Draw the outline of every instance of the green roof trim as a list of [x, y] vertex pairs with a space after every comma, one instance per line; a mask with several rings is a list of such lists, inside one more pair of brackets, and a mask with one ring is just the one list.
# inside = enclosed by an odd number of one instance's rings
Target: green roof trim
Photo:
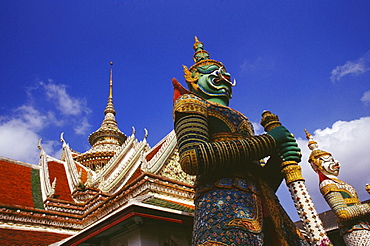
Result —
[[44, 209], [44, 206], [42, 198], [41, 187], [40, 178], [40, 174], [38, 169], [33, 169], [32, 167], [31, 175], [32, 189], [32, 193], [34, 205], [34, 207], [40, 209]]

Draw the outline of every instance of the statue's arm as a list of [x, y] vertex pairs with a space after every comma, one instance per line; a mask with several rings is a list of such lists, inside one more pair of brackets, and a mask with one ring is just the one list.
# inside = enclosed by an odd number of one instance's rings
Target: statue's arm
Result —
[[179, 161], [183, 170], [187, 173], [193, 175], [205, 173], [211, 170], [220, 169], [243, 164], [253, 160], [258, 160], [271, 154], [276, 146], [274, 138], [272, 136], [265, 134], [257, 136], [253, 136], [245, 139], [216, 142], [209, 143], [207, 114], [206, 106], [199, 102], [193, 101], [191, 105], [187, 104], [183, 105], [175, 105], [174, 118], [175, 116], [175, 129], [179, 150], [180, 159]]
[[327, 202], [336, 215], [339, 221], [341, 222], [368, 216], [370, 215], [370, 205], [366, 203], [364, 204], [359, 204], [347, 205], [345, 199], [335, 184], [330, 184], [320, 189], [324, 196]]
[[284, 178], [284, 176], [282, 172], [281, 171], [281, 159], [278, 155], [277, 153], [272, 153], [269, 159], [266, 164], [263, 168], [262, 176], [265, 181], [272, 189], [275, 193], [277, 191], [280, 185]]

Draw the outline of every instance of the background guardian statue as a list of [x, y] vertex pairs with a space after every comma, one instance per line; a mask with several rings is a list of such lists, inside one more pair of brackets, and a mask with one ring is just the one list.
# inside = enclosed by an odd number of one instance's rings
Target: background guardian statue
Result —
[[356, 191], [353, 186], [337, 178], [339, 174], [340, 165], [330, 153], [319, 149], [316, 141], [314, 141], [312, 135], [306, 131], [306, 136], [309, 141], [308, 146], [311, 151], [309, 162], [314, 171], [319, 175], [319, 187], [322, 194], [336, 216], [338, 221], [340, 232], [346, 244], [351, 246], [358, 245], [370, 245], [370, 226], [369, 222], [370, 214], [370, 203], [361, 204]]

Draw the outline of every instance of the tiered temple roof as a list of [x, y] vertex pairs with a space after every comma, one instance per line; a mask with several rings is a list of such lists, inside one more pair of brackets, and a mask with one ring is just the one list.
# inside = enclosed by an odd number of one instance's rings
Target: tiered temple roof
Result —
[[[40, 154], [40, 160], [38, 166], [6, 158], [0, 157], [0, 244], [5, 245], [16, 244], [24, 238], [31, 244], [46, 245], [70, 237], [77, 239], [81, 232], [107, 220], [112, 214], [121, 213], [132, 207], [146, 209], [145, 212], [135, 212], [135, 216], [143, 216], [178, 223], [182, 221], [181, 217], [174, 220], [170, 219], [171, 215], [191, 217], [194, 208], [193, 201], [193, 178], [185, 174], [179, 166], [175, 135], [173, 130], [151, 149], [146, 140], [147, 133], [143, 140], [137, 140], [134, 129], [130, 137], [121, 132], [115, 119], [116, 112], [113, 106], [113, 85], [111, 68], [108, 103], [104, 112], [105, 116], [100, 128], [89, 136], [89, 141], [92, 147], [87, 151], [81, 154], [72, 150], [61, 134], [62, 148], [62, 154], [60, 159], [49, 156], [42, 147], [41, 140], [39, 144]], [[160, 216], [151, 214], [156, 211], [164, 214]], [[93, 234], [86, 234], [86, 239]]]

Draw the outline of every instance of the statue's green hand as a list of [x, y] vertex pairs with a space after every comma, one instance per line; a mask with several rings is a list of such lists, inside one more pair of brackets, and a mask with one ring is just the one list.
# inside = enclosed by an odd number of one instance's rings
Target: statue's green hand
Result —
[[272, 136], [275, 139], [277, 147], [279, 150], [282, 146], [282, 144], [289, 142], [293, 140], [295, 141], [295, 140], [291, 133], [283, 126], [279, 126], [273, 129], [266, 133]]
[[282, 161], [294, 161], [298, 163], [301, 162], [301, 158], [300, 149], [296, 147], [292, 147], [290, 150], [286, 151], [285, 150], [280, 152], [279, 153], [281, 157]]
[[297, 144], [295, 139], [291, 133], [283, 126], [279, 126], [266, 133], [270, 135], [275, 139], [277, 145], [277, 149], [282, 161], [293, 161], [300, 162], [301, 160], [301, 151]]

